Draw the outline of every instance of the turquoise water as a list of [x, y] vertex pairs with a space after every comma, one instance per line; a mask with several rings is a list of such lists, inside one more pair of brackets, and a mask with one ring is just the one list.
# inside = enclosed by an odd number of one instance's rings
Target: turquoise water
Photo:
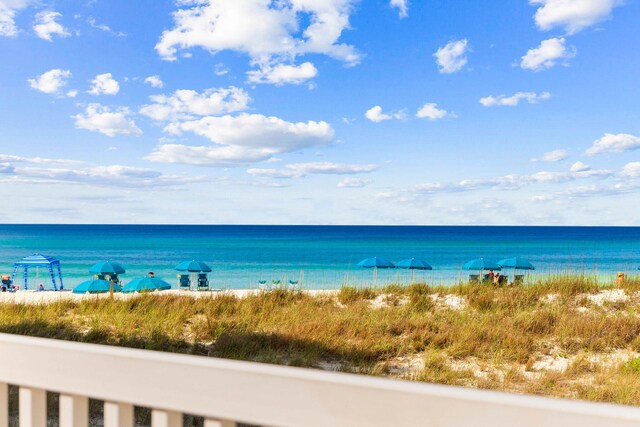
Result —
[[[579, 273], [595, 274], [605, 280], [613, 277], [618, 270], [637, 275], [640, 264], [640, 227], [430, 227], [360, 226], [179, 226], [99, 225], [0, 225], [0, 274], [11, 274], [13, 262], [23, 257], [38, 252], [61, 259], [65, 286], [69, 288], [90, 277], [88, 268], [97, 261], [111, 260], [120, 262], [128, 271], [122, 278], [125, 282], [152, 271], [177, 286], [176, 272], [172, 269], [180, 260], [201, 259], [212, 267], [211, 282], [213, 287], [236, 288], [256, 288], [259, 280], [274, 281], [298, 280], [304, 289], [332, 289], [346, 284], [359, 285], [372, 284], [372, 271], [358, 268], [355, 264], [365, 257], [382, 256], [394, 261], [414, 257], [422, 259], [434, 266], [434, 271], [416, 273], [415, 279], [434, 283], [449, 284], [466, 278], [467, 273], [460, 269], [467, 260], [480, 257], [497, 260], [515, 255], [527, 257], [538, 269], [532, 274]], [[378, 270], [378, 284], [409, 281], [410, 273], [404, 270]], [[41, 282], [47, 284], [47, 272], [41, 268], [38, 273], [32, 272], [29, 283], [31, 287]], [[22, 285], [21, 272], [15, 282]]]

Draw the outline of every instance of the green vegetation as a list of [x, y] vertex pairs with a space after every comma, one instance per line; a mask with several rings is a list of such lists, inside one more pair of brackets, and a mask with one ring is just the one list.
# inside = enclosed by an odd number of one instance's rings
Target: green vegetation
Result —
[[100, 298], [78, 301], [60, 301], [46, 305], [0, 304], [0, 332], [102, 344], [333, 370], [439, 383], [636, 405], [640, 402], [640, 280], [628, 280], [619, 286], [600, 287], [591, 277], [551, 277], [522, 287], [499, 287], [462, 284], [451, 287], [432, 287], [422, 284], [361, 289], [346, 287], [335, 293], [312, 293], [281, 290], [266, 291], [240, 298], [226, 292], [208, 298], [147, 294], [124, 300]]

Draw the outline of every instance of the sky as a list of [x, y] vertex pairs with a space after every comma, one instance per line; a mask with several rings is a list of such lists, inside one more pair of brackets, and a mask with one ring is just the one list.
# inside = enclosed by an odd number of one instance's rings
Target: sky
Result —
[[0, 223], [290, 224], [469, 225], [640, 225], [637, 205], [640, 193], [640, 44], [638, 36], [640, 0], [498, 0], [487, 2], [447, 0], [0, 0]]

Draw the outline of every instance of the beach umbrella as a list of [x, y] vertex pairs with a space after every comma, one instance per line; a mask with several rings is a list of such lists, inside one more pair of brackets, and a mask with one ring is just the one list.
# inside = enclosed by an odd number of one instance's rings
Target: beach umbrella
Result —
[[498, 261], [499, 265], [504, 268], [510, 268], [524, 270], [535, 270], [535, 267], [527, 259], [520, 257], [514, 257], [512, 258], [508, 258]]
[[125, 269], [118, 263], [114, 262], [99, 262], [95, 264], [90, 268], [90, 273], [95, 274], [121, 274], [125, 273]]
[[[73, 293], [77, 294], [94, 293], [106, 293], [110, 291], [110, 281], [105, 280], [101, 279], [92, 279], [81, 283], [73, 289]], [[123, 289], [118, 285], [114, 285], [114, 291], [118, 292]]]
[[180, 271], [184, 271], [192, 273], [207, 272], [211, 272], [212, 270], [208, 265], [201, 261], [192, 260], [190, 261], [186, 261], [182, 262], [175, 267], [175, 270]]
[[492, 261], [486, 260], [483, 258], [479, 258], [477, 259], [471, 260], [464, 264], [463, 269], [466, 270], [499, 270], [502, 268], [499, 264]]
[[395, 268], [395, 265], [390, 261], [384, 258], [380, 257], [373, 257], [371, 258], [367, 258], [359, 262], [357, 266], [365, 268], [373, 268], [374, 272], [374, 286], [376, 285], [377, 279], [377, 268]]
[[407, 269], [411, 269], [411, 283], [414, 279], [414, 270], [433, 270], [432, 266], [424, 261], [414, 258], [410, 258], [397, 262], [396, 265], [397, 268]]
[[171, 285], [167, 282], [159, 278], [145, 276], [145, 277], [138, 278], [134, 279], [128, 283], [123, 287], [123, 293], [139, 292], [159, 290], [166, 290], [171, 289]]

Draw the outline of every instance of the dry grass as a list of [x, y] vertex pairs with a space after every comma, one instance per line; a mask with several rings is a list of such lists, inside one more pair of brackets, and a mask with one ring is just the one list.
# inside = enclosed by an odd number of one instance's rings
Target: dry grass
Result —
[[[276, 290], [240, 298], [227, 294], [197, 299], [176, 296], [144, 295], [123, 301], [95, 300], [57, 302], [47, 305], [4, 304], [0, 306], [0, 332], [4, 332], [68, 340], [316, 368], [328, 368], [371, 375], [380, 375], [422, 381], [629, 404], [640, 405], [640, 361], [628, 362], [640, 355], [640, 299], [634, 294], [640, 290], [640, 281], [629, 280], [620, 286], [629, 297], [626, 301], [597, 304], [589, 296], [604, 290], [588, 277], [554, 277], [522, 287], [502, 287], [461, 285], [445, 288], [421, 284], [370, 289], [344, 288], [335, 295], [313, 296], [303, 292]], [[441, 302], [448, 295], [464, 300], [464, 308], [453, 308]], [[378, 298], [384, 303], [373, 307]]]

